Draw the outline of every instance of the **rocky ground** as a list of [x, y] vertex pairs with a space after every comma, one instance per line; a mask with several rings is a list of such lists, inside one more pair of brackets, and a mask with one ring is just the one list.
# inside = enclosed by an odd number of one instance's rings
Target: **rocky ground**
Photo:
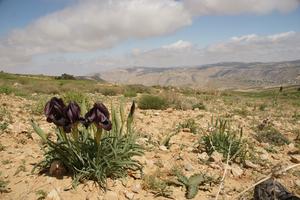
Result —
[[[235, 98], [229, 101], [218, 96], [204, 101], [206, 110], [178, 110], [171, 108], [164, 110], [145, 110], [137, 109], [135, 120], [136, 133], [140, 135], [138, 142], [146, 148], [144, 156], [135, 158], [143, 164], [144, 177], [156, 178], [160, 180], [167, 180], [172, 178], [170, 175], [173, 169], [180, 169], [187, 177], [196, 173], [203, 173], [214, 178], [215, 182], [202, 186], [195, 199], [214, 199], [219, 189], [220, 181], [226, 167], [226, 159], [216, 152], [211, 156], [197, 147], [197, 141], [204, 135], [209, 133], [209, 125], [212, 116], [222, 116], [230, 119], [233, 130], [243, 126], [244, 138], [246, 138], [255, 158], [247, 158], [245, 164], [229, 162], [224, 184], [221, 190], [219, 199], [235, 199], [240, 192], [268, 175], [274, 170], [300, 163], [300, 157], [297, 138], [300, 129], [299, 118], [297, 114], [299, 107], [287, 106], [280, 102], [275, 106], [268, 105], [266, 109], [257, 109], [261, 102], [240, 98]], [[41, 143], [39, 138], [33, 131], [30, 124], [30, 119], [34, 118], [46, 132], [53, 133], [53, 125], [46, 122], [45, 117], [41, 114], [33, 114], [31, 110], [36, 109], [36, 98], [24, 98], [11, 95], [0, 94], [1, 120], [7, 122], [8, 128], [3, 128], [0, 138], [1, 149], [0, 154], [1, 169], [0, 182], [0, 199], [10, 200], [49, 199], [105, 199], [109, 200], [122, 199], [167, 199], [167, 197], [157, 196], [158, 192], [147, 183], [146, 179], [137, 174], [131, 174], [125, 178], [114, 180], [108, 180], [108, 189], [106, 193], [91, 181], [80, 185], [74, 190], [71, 186], [71, 176], [60, 179], [43, 174], [31, 173], [36, 163], [43, 159], [43, 153], [40, 147]], [[290, 143], [280, 146], [259, 142], [255, 139], [256, 133], [254, 129], [266, 119], [280, 132], [289, 139]], [[287, 189], [295, 193], [300, 193], [300, 168], [298, 167], [277, 178]], [[170, 194], [169, 198], [178, 199], [185, 199], [185, 188], [172, 185], [167, 187]], [[198, 130], [194, 134], [189, 127], [176, 129], [177, 125], [190, 118], [194, 119]], [[161, 145], [162, 140], [168, 135], [178, 130], [177, 134], [172, 137], [168, 147]], [[112, 101], [117, 103], [118, 97], [102, 97], [98, 98], [108, 105]], [[243, 195], [242, 199], [251, 199], [253, 195], [253, 189]], [[94, 94], [91, 98], [98, 99]]]

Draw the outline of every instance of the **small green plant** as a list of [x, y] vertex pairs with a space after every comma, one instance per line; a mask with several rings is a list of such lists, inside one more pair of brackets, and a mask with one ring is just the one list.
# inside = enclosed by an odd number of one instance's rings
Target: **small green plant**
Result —
[[201, 102], [194, 104], [192, 107], [193, 110], [197, 109], [201, 110], [205, 110], [206, 109], [205, 105]]
[[286, 145], [284, 144], [289, 144], [290, 142], [286, 137], [275, 128], [271, 125], [268, 125], [264, 127], [260, 130], [259, 129], [255, 130], [257, 131], [256, 139], [260, 142], [268, 143], [272, 145], [279, 146]]
[[43, 190], [37, 190], [35, 193], [37, 197], [37, 200], [42, 200], [46, 199], [47, 195], [47, 193]]
[[0, 134], [1, 134], [7, 129], [9, 124], [6, 122], [1, 122], [0, 125]]
[[177, 178], [177, 180], [175, 181], [171, 181], [172, 183], [173, 184], [182, 186], [186, 188], [186, 198], [189, 199], [195, 198], [199, 190], [199, 187], [205, 185], [205, 184], [214, 182], [214, 179], [211, 177], [204, 174], [194, 174], [189, 177], [189, 178], [185, 176], [179, 171], [176, 171], [174, 172]]
[[136, 97], [137, 95], [136, 91], [128, 89], [125, 90], [123, 95], [125, 96], [123, 97]]
[[0, 174], [0, 194], [2, 193], [6, 193], [10, 192], [10, 191], [7, 187], [9, 183], [10, 182], [5, 180], [1, 177], [2, 173], [1, 171]]
[[248, 151], [247, 146], [247, 140], [242, 138], [243, 134], [243, 132], [241, 128], [239, 132], [231, 130], [227, 120], [218, 119], [214, 121], [212, 117], [210, 128], [210, 132], [206, 135], [201, 138], [200, 143], [203, 143], [206, 151], [210, 156], [215, 150], [223, 155], [223, 158], [227, 158], [227, 157], [229, 153], [229, 156], [230, 160], [234, 160], [238, 158], [240, 159], [240, 161], [244, 162], [246, 155]]
[[184, 129], [186, 128], [190, 130], [190, 132], [196, 134], [198, 131], [198, 126], [195, 121], [195, 120], [191, 118], [189, 119], [188, 119], [184, 121], [181, 123], [179, 123], [178, 128], [180, 129]]
[[13, 93], [14, 92], [13, 88], [9, 87], [10, 86], [2, 85], [4, 86], [0, 86], [0, 94], [8, 94], [6, 95]]
[[43, 114], [44, 110], [44, 107], [48, 99], [46, 97], [42, 97], [38, 99], [39, 100], [35, 102], [31, 107], [31, 112], [34, 114], [40, 115]]
[[6, 147], [0, 143], [0, 152], [5, 150]]
[[168, 103], [167, 100], [161, 97], [152, 95], [142, 95], [139, 100], [138, 105], [140, 109], [153, 109], [157, 110], [161, 109], [161, 110], [166, 108], [168, 107]]
[[66, 93], [64, 93], [62, 99], [63, 97], [63, 99], [66, 103], [70, 103], [72, 101], [76, 102], [80, 105], [84, 105], [88, 108], [90, 107], [88, 99], [88, 97], [83, 93], [71, 91]]
[[[112, 105], [112, 111], [111, 122], [109, 119], [110, 115], [106, 107], [101, 103], [97, 103], [85, 114], [85, 118], [80, 116], [80, 109], [78, 104], [72, 101], [67, 107], [62, 100], [54, 97], [46, 104], [45, 111], [48, 121], [51, 121], [57, 125], [56, 133], [58, 140], [54, 141], [47, 138], [43, 130], [32, 120], [32, 125], [34, 129], [46, 145], [44, 152], [44, 160], [39, 163], [35, 168], [42, 170], [51, 168], [51, 163], [59, 161], [73, 177], [73, 184], [74, 188], [80, 182], [86, 180], [93, 180], [105, 189], [107, 177], [114, 178], [122, 177], [127, 175], [127, 170], [142, 170], [142, 165], [131, 157], [142, 155], [143, 151], [142, 147], [136, 143], [136, 135], [132, 126], [133, 120], [133, 116], [135, 109], [134, 102], [126, 119], [123, 103], [118, 110]], [[85, 107], [83, 104], [81, 107]]]
[[267, 104], [263, 103], [265, 104], [260, 104], [259, 107], [260, 112], [261, 111], [265, 111], [267, 107]]
[[21, 172], [26, 172], [25, 161], [26, 160], [22, 160], [22, 162], [17, 168], [14, 174], [15, 177], [17, 175]]
[[12, 163], [12, 161], [8, 159], [1, 161], [1, 164], [6, 165]]
[[172, 191], [168, 185], [166, 181], [162, 180], [158, 177], [154, 175], [145, 175], [143, 179], [143, 188], [146, 190], [150, 190], [155, 196], [156, 197], [160, 196], [168, 198], [171, 198], [172, 192]]

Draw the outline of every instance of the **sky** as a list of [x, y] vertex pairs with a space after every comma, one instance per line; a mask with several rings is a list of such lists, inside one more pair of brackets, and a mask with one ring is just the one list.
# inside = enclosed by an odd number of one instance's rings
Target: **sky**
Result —
[[55, 75], [66, 73], [77, 75], [84, 75], [115, 68], [139, 66], [150, 67], [163, 67], [196, 66], [221, 62], [275, 62], [300, 59], [300, 0], [21, 0], [0, 0], [0, 70], [16, 73], [45, 74]]

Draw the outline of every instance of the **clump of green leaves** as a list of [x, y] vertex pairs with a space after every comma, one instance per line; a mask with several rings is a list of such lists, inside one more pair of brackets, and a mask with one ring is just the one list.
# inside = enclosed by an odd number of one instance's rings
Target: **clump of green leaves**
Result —
[[256, 138], [259, 142], [269, 143], [269, 144], [277, 146], [281, 146], [287, 144], [291, 143], [290, 142], [286, 137], [270, 124], [267, 125], [260, 129], [256, 129], [257, 133]]
[[46, 97], [42, 97], [40, 98], [32, 105], [31, 112], [34, 114], [40, 115], [41, 114], [44, 112], [44, 108], [46, 103], [48, 99]]
[[153, 95], [142, 95], [139, 100], [138, 103], [138, 107], [141, 109], [151, 109], [160, 110], [164, 109], [168, 107], [168, 101], [165, 99], [161, 97]]
[[127, 170], [141, 170], [142, 166], [138, 161], [133, 159], [132, 157], [142, 155], [143, 151], [142, 147], [136, 143], [136, 135], [132, 126], [133, 120], [133, 116], [135, 108], [133, 104], [127, 118], [126, 118], [123, 104], [121, 104], [118, 110], [112, 106], [112, 129], [109, 131], [101, 130], [100, 135], [94, 124], [86, 128], [83, 126], [79, 125], [76, 134], [77, 135], [67, 134], [61, 129], [57, 128], [56, 133], [58, 140], [54, 141], [48, 139], [43, 131], [36, 123], [32, 121], [32, 125], [34, 129], [46, 145], [44, 152], [44, 159], [35, 167], [41, 170], [49, 169], [53, 161], [57, 160], [61, 161], [68, 171], [73, 177], [73, 186], [76, 186], [80, 182], [86, 180], [93, 180], [105, 189], [106, 185], [106, 180], [108, 177], [113, 178], [123, 177], [127, 175]]
[[34, 193], [37, 195], [37, 200], [42, 200], [46, 199], [47, 195], [47, 193], [43, 190], [38, 190]]
[[26, 172], [25, 161], [26, 160], [22, 160], [22, 162], [17, 168], [14, 174], [14, 176], [19, 174], [21, 172]]
[[143, 188], [146, 190], [150, 190], [155, 196], [156, 197], [160, 196], [168, 198], [171, 198], [172, 192], [172, 191], [168, 185], [169, 184], [165, 181], [154, 175], [147, 175], [143, 177]]
[[208, 176], [205, 174], [194, 174], [189, 177], [189, 178], [184, 175], [179, 171], [176, 171], [175, 174], [177, 178], [177, 180], [171, 182], [174, 184], [182, 186], [186, 188], [186, 198], [189, 199], [195, 198], [199, 190], [200, 185], [201, 186], [204, 186], [205, 184], [214, 182], [214, 180], [212, 177]]
[[10, 192], [10, 189], [8, 188], [7, 187], [9, 183], [9, 181], [4, 180], [2, 176], [1, 178], [2, 173], [0, 171], [0, 193], [6, 193]]
[[201, 102], [197, 102], [199, 103], [194, 104], [192, 107], [193, 110], [197, 109], [201, 110], [205, 110], [206, 108], [204, 104]]
[[248, 151], [247, 144], [247, 140], [243, 138], [243, 132], [241, 128], [240, 131], [237, 131], [231, 130], [230, 126], [227, 120], [219, 119], [218, 119], [214, 121], [212, 117], [212, 119], [209, 133], [201, 138], [200, 142], [205, 145], [204, 146], [204, 147], [206, 151], [210, 156], [215, 150], [223, 155], [223, 158], [227, 158], [228, 153], [229, 155], [230, 160], [234, 160], [238, 158], [243, 162], [245, 159], [246, 155]]
[[1, 86], [0, 87], [0, 94], [6, 94], [6, 95], [10, 94], [14, 92], [14, 89], [9, 86], [3, 85]]
[[188, 119], [180, 123], [179, 123], [178, 127], [179, 129], [183, 129], [188, 128], [192, 134], [193, 132], [195, 135], [198, 131], [198, 126], [195, 121], [195, 120], [191, 118], [189, 119]]
[[123, 97], [136, 97], [137, 95], [136, 91], [135, 91], [131, 89], [127, 89], [125, 90], [123, 95], [125, 96]]
[[0, 152], [5, 150], [6, 147], [0, 143]]
[[69, 102], [74, 101], [76, 102], [80, 105], [86, 104], [84, 105], [88, 108], [89, 108], [89, 104], [88, 97], [83, 93], [71, 91], [66, 93], [62, 95], [63, 100], [67, 103], [71, 103]]

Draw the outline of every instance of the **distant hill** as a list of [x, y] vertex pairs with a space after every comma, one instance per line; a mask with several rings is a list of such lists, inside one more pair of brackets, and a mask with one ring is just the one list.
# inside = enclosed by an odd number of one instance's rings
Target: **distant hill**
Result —
[[120, 69], [116, 69], [95, 74], [91, 77], [95, 78], [97, 77], [112, 83], [133, 84], [141, 84], [149, 86], [157, 85], [166, 86], [188, 86], [198, 88], [203, 88], [236, 89], [254, 87], [265, 87], [281, 85], [289, 85], [300, 84], [300, 60], [295, 61], [260, 63], [257, 62], [253, 63], [229, 62], [212, 64], [200, 66], [165, 68], [158, 68], [136, 67]]

